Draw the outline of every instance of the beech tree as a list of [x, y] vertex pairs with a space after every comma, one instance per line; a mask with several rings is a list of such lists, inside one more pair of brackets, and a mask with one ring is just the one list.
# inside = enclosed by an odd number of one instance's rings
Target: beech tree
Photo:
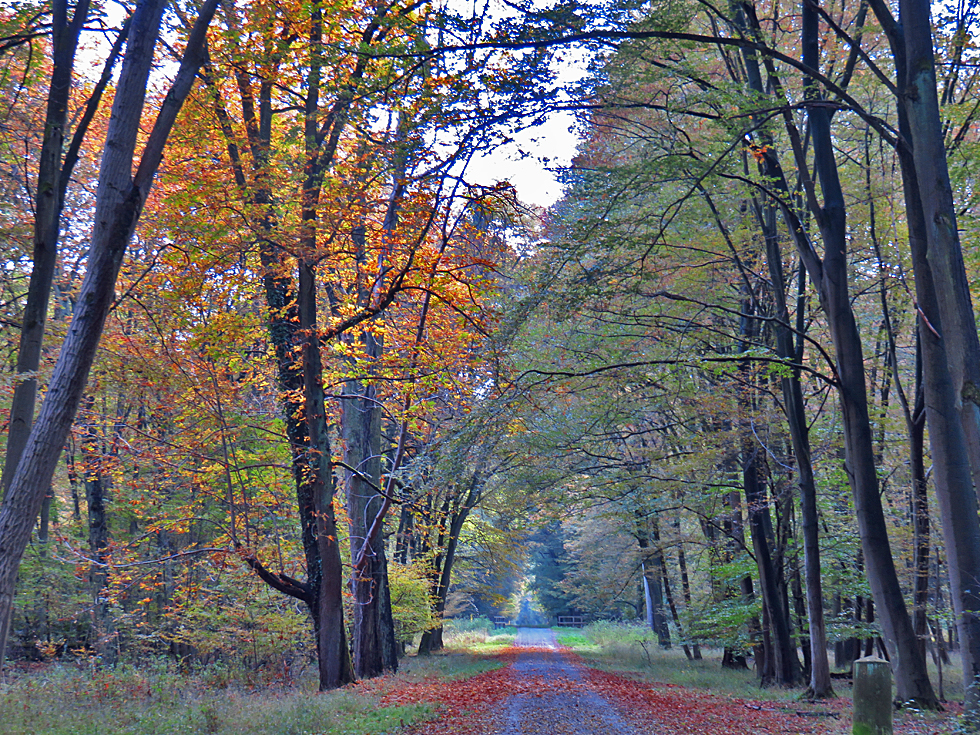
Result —
[[38, 419], [31, 431], [15, 475], [0, 506], [0, 662], [3, 658], [13, 605], [13, 595], [19, 564], [84, 390], [89, 371], [114, 294], [115, 279], [161, 159], [165, 143], [182, 104], [189, 93], [202, 62], [206, 32], [218, 2], [209, 0], [203, 5], [195, 23], [170, 93], [162, 103], [134, 173], [133, 168], [138, 133], [165, 2], [149, 0], [138, 5], [132, 20], [101, 167], [93, 233], [86, 277]]

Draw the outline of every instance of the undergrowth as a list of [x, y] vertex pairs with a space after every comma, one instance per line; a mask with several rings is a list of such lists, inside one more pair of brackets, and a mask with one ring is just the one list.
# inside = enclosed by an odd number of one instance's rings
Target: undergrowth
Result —
[[[252, 687], [240, 683], [242, 677], [226, 676], [216, 677], [211, 669], [191, 674], [180, 673], [174, 666], [157, 664], [139, 668], [125, 666], [97, 671], [56, 663], [41, 669], [9, 672], [0, 689], [0, 730], [6, 735], [370, 735], [392, 731], [432, 717], [431, 704], [381, 707], [381, 693], [357, 688], [317, 694], [312, 677], [289, 685], [264, 684]], [[421, 679], [432, 676], [465, 678], [496, 665], [482, 662], [471, 656], [459, 655], [406, 660], [405, 672], [393, 678]]]

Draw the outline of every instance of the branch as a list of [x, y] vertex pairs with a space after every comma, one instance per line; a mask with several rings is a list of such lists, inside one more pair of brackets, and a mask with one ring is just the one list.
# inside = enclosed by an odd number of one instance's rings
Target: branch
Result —
[[163, 157], [163, 150], [177, 116], [196, 79], [199, 70], [206, 58], [206, 37], [207, 31], [218, 4], [218, 0], [206, 0], [200, 12], [188, 39], [187, 46], [175, 79], [162, 104], [152, 130], [148, 138], [133, 181], [134, 186], [141, 192], [141, 196], [145, 199], [151, 182]]
[[270, 586], [279, 591], [302, 601], [311, 607], [315, 602], [312, 588], [306, 583], [301, 582], [283, 573], [274, 573], [268, 570], [253, 554], [246, 553], [241, 556], [258, 576]]

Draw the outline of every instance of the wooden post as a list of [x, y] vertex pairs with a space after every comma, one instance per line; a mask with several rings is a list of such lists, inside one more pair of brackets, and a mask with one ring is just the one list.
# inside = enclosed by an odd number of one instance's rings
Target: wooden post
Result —
[[892, 717], [892, 682], [890, 666], [887, 661], [876, 656], [868, 656], [854, 661], [853, 708], [853, 718], [852, 731], [853, 735], [893, 735]]

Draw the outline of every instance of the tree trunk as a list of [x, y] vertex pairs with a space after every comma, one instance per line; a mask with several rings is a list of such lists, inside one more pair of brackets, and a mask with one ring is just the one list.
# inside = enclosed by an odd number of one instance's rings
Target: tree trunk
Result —
[[683, 627], [680, 620], [668, 574], [665, 556], [661, 554], [660, 559], [660, 571], [664, 586], [664, 590], [665, 596], [670, 613], [682, 641], [681, 645], [687, 659], [693, 660], [692, 651], [686, 640]]
[[980, 591], [975, 582], [980, 573], [980, 522], [977, 517], [980, 467], [980, 346], [959, 240], [938, 103], [929, 3], [918, 0], [902, 0], [900, 24], [896, 24], [887, 6], [877, 1], [871, 4], [890, 40], [901, 98], [898, 111], [900, 138], [899, 151], [919, 314], [918, 329], [930, 446], [936, 473], [936, 495], [942, 517], [953, 603], [961, 645], [965, 691], [965, 716], [970, 729], [980, 729]]
[[93, 603], [92, 612], [93, 646], [101, 664], [112, 665], [116, 662], [117, 647], [107, 597], [108, 574], [104, 565], [106, 558], [105, 551], [109, 542], [109, 532], [106, 508], [108, 479], [104, 473], [105, 455], [104, 437], [100, 435], [94, 412], [95, 400], [92, 395], [86, 399], [89, 418], [82, 444], [84, 481], [88, 519], [89, 552], [93, 561], [89, 573], [89, 582]]
[[[437, 585], [434, 591], [436, 602], [433, 612], [441, 622], [450, 588], [452, 573], [461, 532], [465, 521], [480, 496], [478, 473], [470, 479], [470, 487], [465, 497], [457, 506], [450, 518], [445, 540], [446, 546]], [[440, 623], [439, 628], [423, 633], [419, 648], [419, 654], [427, 654], [443, 648], [443, 627]]]
[[321, 582], [317, 603], [319, 619], [318, 643], [320, 691], [338, 688], [354, 680], [347, 644], [343, 612], [343, 567], [340, 551], [340, 542], [333, 505], [335, 491], [331, 465], [331, 453], [322, 380], [322, 370], [317, 323], [316, 281], [313, 269], [304, 261], [299, 266], [298, 309], [303, 346], [304, 409], [309, 442], [306, 469], [308, 480], [312, 484], [317, 522], [317, 541], [321, 563]]
[[930, 573], [930, 546], [931, 540], [928, 492], [924, 456], [924, 433], [926, 421], [924, 394], [921, 384], [921, 347], [917, 338], [917, 375], [916, 398], [909, 422], [908, 431], [910, 439], [910, 466], [912, 498], [913, 548], [913, 567], [915, 571], [913, 594], [913, 628], [923, 647], [929, 635], [927, 619]]
[[[687, 565], [683, 542], [678, 544], [678, 567], [681, 575], [682, 595], [686, 610], [690, 611], [692, 601], [690, 581]], [[699, 644], [694, 643], [692, 647], [692, 655], [694, 660], [702, 660], [701, 650]], [[675, 519], [675, 528], [679, 528], [680, 524], [680, 519], [678, 515]]]
[[953, 602], [961, 642], [961, 653], [966, 691], [965, 711], [973, 729], [980, 726], [980, 595], [976, 582], [980, 567], [980, 526], [967, 445], [967, 437], [956, 409], [956, 394], [947, 356], [951, 348], [941, 336], [946, 334], [938, 307], [938, 295], [931, 277], [930, 263], [926, 262], [924, 244], [914, 236], [910, 225], [910, 242], [915, 270], [915, 289], [920, 312], [919, 333], [923, 363], [925, 403], [936, 486], [936, 495], [941, 515]]
[[[800, 494], [806, 586], [807, 617], [809, 622], [810, 680], [807, 695], [814, 698], [832, 698], [834, 694], [831, 683], [823, 605], [816, 488], [812, 465], [808, 428], [798, 365], [802, 364], [803, 354], [794, 347], [786, 298], [786, 289], [775, 219], [775, 208], [767, 202], [763, 217], [768, 269], [770, 276], [775, 307], [775, 324], [777, 355], [794, 363], [792, 375], [782, 377], [780, 381], [785, 411], [795, 458]], [[803, 315], [798, 312], [797, 324], [802, 327]], [[800, 276], [802, 280], [806, 272], [801, 272]]]
[[756, 449], [752, 446], [743, 460], [743, 480], [753, 547], [759, 572], [759, 580], [772, 638], [774, 669], [772, 673], [776, 683], [785, 686], [794, 686], [799, 679], [800, 669], [784, 605], [776, 581], [776, 572], [771, 555], [771, 530], [766, 522], [769, 511], [762, 484], [759, 479], [756, 463]]
[[[965, 691], [964, 714], [971, 730], [980, 729], [980, 587], [975, 583], [980, 573], [980, 526], [977, 497], [980, 487], [980, 345], [959, 239], [938, 102], [929, 3], [922, 0], [900, 0], [901, 22], [905, 34], [906, 76], [898, 78], [906, 120], [900, 119], [900, 130], [911, 140], [915, 177], [907, 175], [908, 157], [903, 151], [903, 175], [910, 222], [909, 235], [915, 269], [915, 286], [920, 309], [919, 332], [922, 353], [926, 412], [936, 479], [936, 495], [942, 518], [953, 603], [960, 640]], [[917, 231], [911, 232], [914, 217]]]
[[670, 637], [663, 596], [663, 589], [661, 585], [660, 570], [662, 559], [662, 552], [657, 548], [653, 548], [649, 556], [646, 551], [651, 548], [649, 539], [644, 528], [638, 528], [636, 536], [643, 558], [641, 562], [648, 626], [657, 634], [659, 645], [665, 649], [670, 648]]
[[96, 207], [87, 269], [71, 323], [57, 361], [44, 402], [0, 509], [0, 662], [3, 658], [13, 606], [14, 586], [19, 565], [82, 396], [110, 306], [115, 296], [114, 287], [124, 253], [132, 236], [177, 113], [190, 90], [202, 61], [206, 30], [217, 4], [215, 0], [206, 0], [193, 29], [174, 84], [161, 107], [134, 177], [133, 160], [150, 68], [165, 3], [161, 0], [146, 0], [138, 5], [132, 20], [129, 41], [113, 104], [96, 196]]
[[[825, 200], [820, 206], [812, 189], [807, 194], [811, 210], [819, 226], [824, 246], [824, 257], [820, 258], [806, 237], [801, 224], [788, 210], [783, 209], [801, 256], [816, 287], [827, 319], [835, 349], [845, 441], [846, 461], [871, 588], [878, 604], [885, 636], [894, 666], [898, 699], [925, 708], [935, 708], [938, 703], [929, 681], [924, 658], [917, 643], [898, 580], [888, 538], [875, 467], [873, 438], [871, 433], [861, 341], [848, 293], [846, 211], [835, 159], [830, 127], [830, 115], [825, 106], [810, 104], [807, 109], [813, 145], [815, 168]], [[802, 43], [804, 64], [814, 69], [820, 69], [817, 14], [813, 7], [804, 2]], [[814, 84], [807, 79], [807, 97], [812, 102], [817, 101]], [[802, 154], [796, 130], [788, 123], [788, 131], [795, 141], [794, 146]], [[805, 171], [806, 161], [799, 160], [800, 170]]]
[[[383, 604], [387, 599], [384, 542], [382, 535], [370, 542], [366, 537], [373, 522], [383, 505], [383, 496], [377, 491], [381, 481], [381, 420], [376, 386], [352, 378], [345, 383], [341, 418], [346, 468], [344, 474], [350, 530], [352, 562], [356, 563], [365, 543], [369, 544], [361, 568], [355, 571], [351, 584], [354, 597], [353, 640], [354, 670], [359, 679], [378, 676], [393, 664], [385, 659], [383, 642], [385, 638], [384, 625], [386, 618]], [[371, 332], [366, 331], [361, 334], [367, 359], [376, 359], [380, 354], [380, 343]]]
[[[60, 218], [64, 204], [66, 189], [74, 161], [62, 162], [63, 147], [68, 125], [68, 103], [73, 87], [73, 70], [79, 34], [88, 16], [89, 0], [78, 1], [70, 24], [66, 0], [55, 0], [52, 4], [52, 68], [42, 143], [39, 154], [37, 179], [35, 189], [32, 269], [22, 321], [14, 393], [11, 406], [4, 467], [0, 485], [0, 498], [5, 493], [15, 472], [33, 422], [43, 338], [57, 259], [57, 245], [60, 233]], [[93, 98], [98, 103], [101, 93], [98, 88]], [[82, 126], [76, 136], [86, 131]]]
[[[242, 194], [243, 204], [256, 206], [258, 210], [253, 227], [257, 233], [270, 341], [276, 357], [276, 371], [286, 435], [289, 445], [306, 573], [306, 583], [301, 583], [265, 569], [253, 556], [245, 560], [262, 580], [279, 591], [301, 600], [309, 610], [319, 659], [320, 624], [318, 603], [322, 574], [322, 564], [317, 536], [316, 493], [315, 482], [306, 468], [309, 444], [309, 437], [304, 412], [302, 359], [294, 349], [300, 341], [296, 283], [290, 271], [290, 256], [275, 240], [274, 231], [276, 215], [269, 183], [269, 164], [272, 141], [272, 81], [264, 78], [259, 85], [257, 110], [254, 90], [248, 77], [239, 71], [236, 75], [247, 141], [247, 146], [239, 146], [219, 90], [215, 87], [211, 68], [208, 64], [202, 76], [210, 90], [214, 112], [222, 130], [235, 181]], [[254, 173], [252, 181], [248, 180], [241, 152], [244, 147], [251, 152]]]

